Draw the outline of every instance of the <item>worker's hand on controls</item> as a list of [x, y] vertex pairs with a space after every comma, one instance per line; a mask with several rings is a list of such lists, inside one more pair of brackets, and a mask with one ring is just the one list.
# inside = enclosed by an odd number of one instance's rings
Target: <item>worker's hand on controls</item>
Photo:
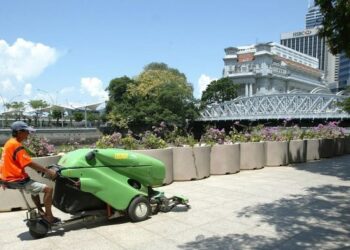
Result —
[[55, 180], [57, 176], [57, 173], [54, 171], [50, 169], [48, 169], [46, 170], [46, 174], [51, 180]]

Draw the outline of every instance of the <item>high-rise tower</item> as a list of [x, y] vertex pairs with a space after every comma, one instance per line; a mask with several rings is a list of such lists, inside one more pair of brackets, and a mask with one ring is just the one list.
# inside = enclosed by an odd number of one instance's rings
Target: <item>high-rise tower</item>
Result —
[[318, 35], [318, 28], [322, 25], [323, 17], [318, 5], [316, 7], [314, 3], [309, 3], [308, 11], [305, 18], [306, 29], [304, 30], [293, 32], [286, 32], [281, 34], [281, 38], [280, 43], [283, 45], [308, 55], [315, 57], [319, 59], [319, 69], [324, 72], [324, 78], [326, 82], [330, 88], [338, 88], [339, 59], [339, 55], [332, 55], [326, 43], [326, 40]]
[[322, 25], [323, 17], [323, 16], [320, 10], [319, 6], [315, 6], [313, 5], [314, 6], [309, 6], [308, 11], [306, 15], [306, 29], [308, 29], [320, 26]]

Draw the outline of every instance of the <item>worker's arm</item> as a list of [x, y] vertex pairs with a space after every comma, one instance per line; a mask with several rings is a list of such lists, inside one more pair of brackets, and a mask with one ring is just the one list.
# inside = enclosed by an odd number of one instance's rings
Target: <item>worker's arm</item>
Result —
[[37, 163], [33, 162], [31, 162], [31, 163], [26, 166], [28, 166], [35, 170], [43, 173], [50, 177], [53, 181], [57, 176], [56, 172], [50, 169], [44, 167]]

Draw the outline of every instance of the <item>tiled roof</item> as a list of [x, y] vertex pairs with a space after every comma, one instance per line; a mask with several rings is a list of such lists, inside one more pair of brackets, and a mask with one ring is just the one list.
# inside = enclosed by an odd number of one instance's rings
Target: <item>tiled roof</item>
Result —
[[289, 67], [293, 68], [300, 71], [310, 73], [312, 74], [321, 76], [321, 71], [318, 69], [313, 68], [297, 62], [295, 62], [291, 60], [275, 55], [274, 58], [275, 59], [279, 60], [277, 61], [282, 61], [286, 63], [288, 66]]

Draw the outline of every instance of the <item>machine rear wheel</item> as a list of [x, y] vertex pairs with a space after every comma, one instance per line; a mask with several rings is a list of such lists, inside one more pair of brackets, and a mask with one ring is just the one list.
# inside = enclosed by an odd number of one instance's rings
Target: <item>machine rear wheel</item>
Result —
[[29, 232], [31, 236], [35, 239], [39, 239], [44, 237], [48, 234], [46, 233], [39, 233], [35, 231], [34, 231], [31, 229], [29, 229]]
[[150, 216], [151, 212], [151, 207], [149, 202], [147, 198], [143, 196], [137, 196], [139, 197], [134, 198], [130, 204], [128, 208], [128, 215], [133, 222], [137, 222], [142, 221], [146, 219]]
[[35, 239], [37, 239], [45, 237], [49, 231], [49, 225], [45, 222], [43, 220], [39, 219], [40, 220], [31, 220], [27, 221], [27, 227], [28, 225], [30, 235]]

